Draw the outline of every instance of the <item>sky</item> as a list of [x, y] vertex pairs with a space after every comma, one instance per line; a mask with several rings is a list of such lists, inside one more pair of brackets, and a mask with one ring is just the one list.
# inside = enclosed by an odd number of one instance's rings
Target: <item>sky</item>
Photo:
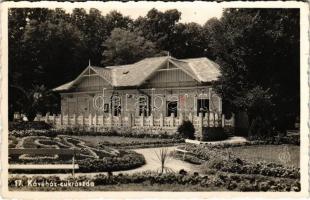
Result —
[[[134, 19], [138, 18], [140, 16], [145, 16], [150, 9], [155, 8], [160, 11], [165, 11], [171, 9], [177, 9], [182, 13], [180, 22], [185, 23], [191, 22], [195, 22], [202, 25], [211, 18], [215, 17], [220, 18], [222, 14], [223, 8], [218, 4], [208, 4], [204, 2], [194, 2], [196, 3], [190, 2], [125, 2], [127, 3], [119, 2], [105, 2], [99, 5], [103, 6], [92, 6], [92, 4], [88, 4], [82, 8], [88, 9], [91, 8], [96, 8], [101, 11], [104, 16], [111, 11], [116, 10], [126, 16], [129, 16]], [[67, 10], [69, 12], [73, 9], [71, 8]]]

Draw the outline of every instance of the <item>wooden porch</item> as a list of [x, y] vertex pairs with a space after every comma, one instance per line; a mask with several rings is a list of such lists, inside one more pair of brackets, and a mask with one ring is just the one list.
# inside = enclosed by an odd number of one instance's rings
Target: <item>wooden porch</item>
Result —
[[164, 117], [162, 114], [157, 118], [152, 115], [148, 116], [135, 116], [132, 114], [127, 114], [127, 116], [112, 116], [111, 114], [103, 115], [96, 115], [89, 114], [88, 116], [82, 115], [60, 115], [48, 115], [42, 116], [38, 115], [35, 120], [40, 121], [44, 121], [47, 123], [52, 124], [55, 128], [78, 127], [100, 129], [100, 127], [126, 127], [130, 128], [143, 127], [154, 127], [172, 129], [176, 130], [178, 126], [182, 124], [183, 121], [188, 120], [192, 122], [196, 130], [202, 127], [234, 127], [234, 115], [229, 119], [225, 119], [225, 116], [226, 115], [214, 112], [209, 112], [204, 115], [200, 112], [198, 116], [193, 115], [190, 113], [185, 117], [181, 112], [176, 118], [173, 112], [170, 117]]

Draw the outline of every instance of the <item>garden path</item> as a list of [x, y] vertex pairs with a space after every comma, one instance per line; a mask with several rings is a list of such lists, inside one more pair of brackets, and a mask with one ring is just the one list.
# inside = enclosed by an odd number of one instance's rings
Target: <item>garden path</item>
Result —
[[[160, 148], [153, 148], [137, 149], [133, 150], [141, 154], [145, 157], [146, 163], [146, 164], [140, 167], [135, 169], [122, 171], [114, 172], [112, 173], [115, 174], [124, 173], [129, 174], [146, 171], [158, 171], [160, 168], [160, 162], [156, 155], [156, 151], [158, 155], [160, 149], [162, 149], [162, 147], [158, 147]], [[185, 162], [181, 160], [174, 159], [173, 157], [169, 157], [167, 161], [165, 166], [170, 170], [174, 171], [175, 172], [179, 172], [179, 170], [183, 169], [188, 172], [192, 173], [196, 171], [199, 171], [199, 165], [196, 165]], [[72, 175], [70, 174], [61, 174], [57, 173], [59, 174], [12, 174], [14, 177], [15, 175], [22, 176], [26, 176], [31, 177], [35, 175], [45, 176], [53, 176], [53, 175], [61, 177], [59, 178], [64, 178]], [[100, 174], [104, 174], [106, 173], [101, 173], [96, 172], [92, 173], [76, 173], [76, 176], [81, 176], [85, 175], [88, 176], [92, 176], [90, 177]], [[175, 150], [176, 146], [172, 147], [165, 147], [168, 151], [169, 153]]]

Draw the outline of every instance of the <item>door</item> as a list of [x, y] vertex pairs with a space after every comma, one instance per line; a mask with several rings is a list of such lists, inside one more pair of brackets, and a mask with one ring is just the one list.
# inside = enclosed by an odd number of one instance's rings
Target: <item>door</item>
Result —
[[177, 101], [167, 101], [167, 116], [170, 117], [173, 112], [174, 114], [174, 116], [177, 117], [177, 113], [178, 103]]
[[197, 99], [197, 115], [198, 117], [200, 112], [203, 113], [203, 118], [205, 115], [205, 113], [209, 111], [209, 99]]

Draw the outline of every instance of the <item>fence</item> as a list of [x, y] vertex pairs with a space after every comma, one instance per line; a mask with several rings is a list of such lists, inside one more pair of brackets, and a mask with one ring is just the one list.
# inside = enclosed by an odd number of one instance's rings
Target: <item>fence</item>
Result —
[[86, 127], [90, 128], [107, 127], [158, 127], [172, 129], [176, 128], [181, 125], [184, 120], [188, 120], [192, 122], [195, 128], [200, 127], [234, 127], [234, 115], [229, 119], [225, 119], [225, 115], [213, 112], [208, 112], [210, 113], [205, 113], [204, 117], [202, 112], [197, 116], [191, 114], [184, 116], [181, 114], [177, 117], [174, 116], [174, 112], [170, 117], [165, 117], [161, 114], [157, 119], [152, 114], [149, 116], [136, 116], [129, 114], [126, 116], [97, 115], [88, 114], [87, 116], [83, 115], [50, 115], [48, 114], [44, 116], [37, 115], [35, 120], [40, 121], [44, 121], [55, 126], [59, 128], [72, 127]]

